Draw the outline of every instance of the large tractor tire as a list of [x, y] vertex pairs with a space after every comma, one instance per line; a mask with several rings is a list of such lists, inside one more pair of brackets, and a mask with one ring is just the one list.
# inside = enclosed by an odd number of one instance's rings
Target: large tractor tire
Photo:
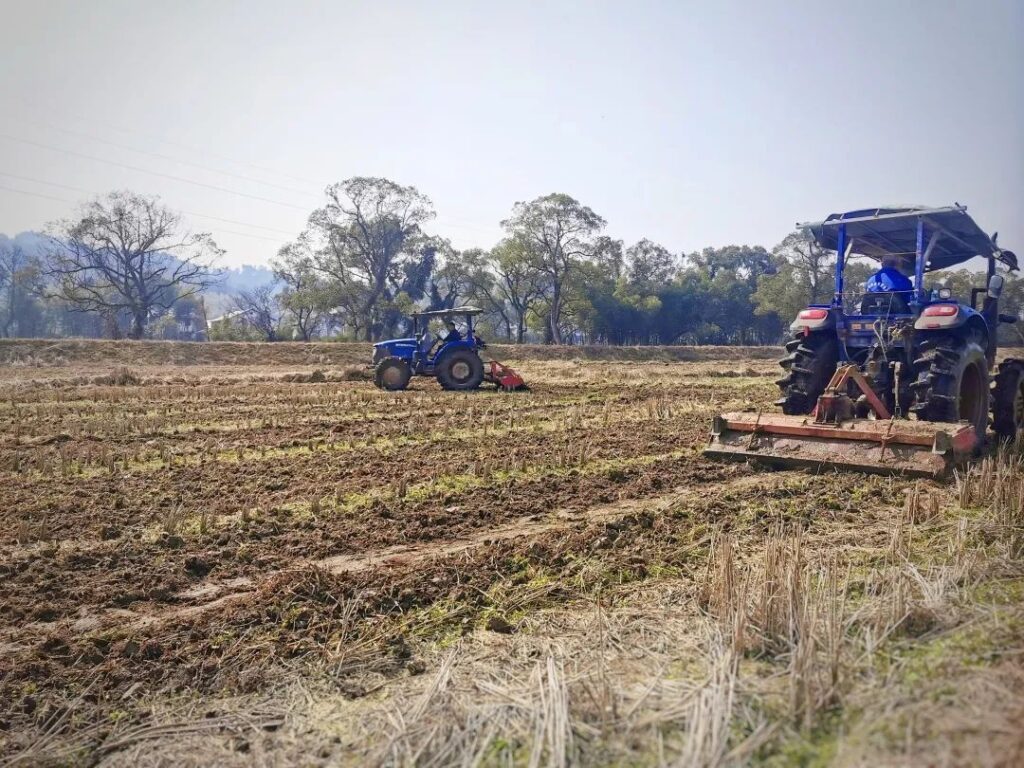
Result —
[[398, 391], [406, 389], [411, 378], [411, 368], [405, 360], [394, 356], [388, 356], [379, 361], [375, 368], [374, 382], [378, 388], [389, 391]]
[[482, 361], [477, 353], [464, 349], [453, 351], [445, 355], [438, 366], [436, 371], [437, 379], [444, 389], [457, 391], [474, 390], [479, 388], [484, 378], [484, 367]]
[[786, 373], [777, 383], [783, 396], [776, 402], [786, 415], [802, 415], [810, 413], [815, 408], [817, 401], [835, 372], [838, 360], [838, 342], [833, 333], [818, 333], [807, 336], [799, 335], [786, 344], [787, 355], [778, 362]]
[[989, 370], [984, 343], [972, 335], [962, 335], [954, 333], [937, 333], [926, 339], [919, 347], [918, 356], [914, 363], [918, 378], [910, 385], [915, 399], [910, 409], [920, 421], [951, 422], [965, 421], [973, 425], [982, 442], [987, 431], [990, 395]]
[[1001, 439], [1014, 440], [1024, 427], [1024, 361], [1015, 359], [1007, 359], [999, 363], [997, 372], [993, 378], [992, 401], [993, 429]]

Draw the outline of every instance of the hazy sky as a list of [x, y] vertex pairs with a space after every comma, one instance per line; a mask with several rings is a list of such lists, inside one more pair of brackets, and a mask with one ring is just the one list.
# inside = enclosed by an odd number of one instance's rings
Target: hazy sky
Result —
[[433, 199], [439, 216], [431, 228], [460, 247], [493, 245], [513, 203], [558, 190], [575, 196], [609, 221], [608, 233], [630, 242], [646, 236], [678, 252], [731, 243], [774, 245], [799, 221], [849, 209], [888, 203], [967, 204], [983, 228], [1000, 230], [1000, 244], [1024, 252], [1024, 0], [884, 2], [522, 2], [205, 2], [0, 0], [0, 231], [11, 235], [72, 213], [77, 200], [118, 187], [156, 194], [227, 248], [226, 264], [265, 263], [300, 230], [328, 183], [357, 175], [377, 175], [415, 186]]

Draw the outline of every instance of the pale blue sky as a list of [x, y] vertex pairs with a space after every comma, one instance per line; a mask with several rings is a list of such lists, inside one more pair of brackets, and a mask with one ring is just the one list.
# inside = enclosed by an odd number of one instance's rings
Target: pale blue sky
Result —
[[984, 229], [999, 229], [1002, 246], [1024, 250], [1024, 1], [1010, 0], [828, 3], [824, 2], [383, 2], [0, 2], [4, 33], [0, 65], [0, 232], [15, 234], [71, 212], [71, 201], [122, 186], [160, 196], [227, 249], [227, 264], [264, 263], [301, 230], [324, 185], [355, 175], [379, 175], [416, 186], [434, 200], [439, 216], [432, 229], [461, 247], [493, 245], [514, 202], [555, 191], [568, 192], [609, 220], [608, 233], [628, 242], [647, 236], [678, 252], [731, 243], [774, 245], [799, 221], [857, 207], [895, 203], [932, 204], [966, 203]]

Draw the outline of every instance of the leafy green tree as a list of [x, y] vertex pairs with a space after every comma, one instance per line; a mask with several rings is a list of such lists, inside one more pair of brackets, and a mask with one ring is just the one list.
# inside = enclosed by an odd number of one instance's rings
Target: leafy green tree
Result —
[[628, 278], [631, 283], [642, 285], [652, 285], [669, 283], [673, 279], [678, 267], [676, 257], [666, 248], [645, 238], [630, 247], [625, 253]]
[[286, 322], [292, 326], [302, 340], [308, 341], [316, 336], [326, 319], [331, 306], [332, 294], [322, 274], [316, 269], [314, 255], [309, 245], [308, 238], [303, 235], [296, 241], [282, 247], [273, 265], [275, 278], [282, 286], [277, 299], [284, 312]]
[[605, 227], [605, 220], [567, 194], [554, 193], [526, 202], [516, 202], [510, 218], [501, 223], [510, 236], [520, 239], [529, 246], [537, 271], [544, 277], [547, 314], [544, 339], [557, 344], [564, 342], [561, 323], [567, 288], [579, 264], [593, 254], [595, 236]]
[[775, 274], [766, 274], [758, 282], [757, 289], [753, 297], [759, 316], [775, 315], [781, 318], [792, 318], [802, 309], [811, 304], [829, 302], [834, 288], [834, 253], [822, 248], [806, 232], [794, 232], [789, 235], [772, 250], [772, 257], [775, 263]]
[[623, 249], [623, 241], [614, 239], [604, 234], [596, 238], [592, 251], [592, 261], [603, 269], [605, 273], [609, 275], [615, 280], [624, 277], [626, 268], [626, 259]]
[[691, 254], [688, 258], [693, 266], [703, 271], [710, 280], [715, 280], [722, 271], [733, 272], [737, 276], [747, 281], [753, 291], [760, 276], [773, 274], [775, 267], [775, 263], [770, 253], [760, 246], [741, 246], [731, 245], [720, 248], [706, 248], [699, 253]]
[[527, 321], [543, 292], [544, 279], [537, 266], [537, 261], [528, 244], [518, 238], [505, 238], [489, 251], [471, 249], [460, 253], [460, 262], [466, 278], [462, 290], [467, 301], [481, 307], [485, 312], [485, 322], [503, 334], [508, 341], [523, 342], [527, 327]]

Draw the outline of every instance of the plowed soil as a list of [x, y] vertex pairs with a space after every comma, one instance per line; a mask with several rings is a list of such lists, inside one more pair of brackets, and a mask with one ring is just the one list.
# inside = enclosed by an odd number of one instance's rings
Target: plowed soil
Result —
[[[763, 352], [740, 359], [735, 351], [664, 354], [641, 360], [552, 359], [548, 352], [514, 362], [533, 387], [529, 393], [448, 393], [422, 378], [404, 393], [382, 393], [371, 386], [353, 351], [282, 345], [278, 360], [251, 362], [259, 348], [233, 349], [219, 360], [207, 349], [187, 365], [188, 348], [84, 345], [4, 348], [9, 364], [0, 379], [0, 755], [30, 763], [116, 761], [155, 717], [154, 702], [194, 700], [194, 696], [271, 695], [280, 681], [328, 662], [333, 684], [354, 700], [429, 670], [435, 649], [476, 631], [513, 632], [531, 607], [565, 605], [582, 594], [704, 571], [713, 531], [763, 537], [770, 524], [833, 525], [839, 547], [887, 547], [888, 528], [863, 524], [880, 510], [900, 507], [907, 482], [839, 475], [824, 484], [796, 471], [755, 476], [748, 467], [713, 463], [700, 456], [715, 411], [771, 407], [776, 367]], [[345, 743], [323, 758], [329, 763], [345, 757]]]

